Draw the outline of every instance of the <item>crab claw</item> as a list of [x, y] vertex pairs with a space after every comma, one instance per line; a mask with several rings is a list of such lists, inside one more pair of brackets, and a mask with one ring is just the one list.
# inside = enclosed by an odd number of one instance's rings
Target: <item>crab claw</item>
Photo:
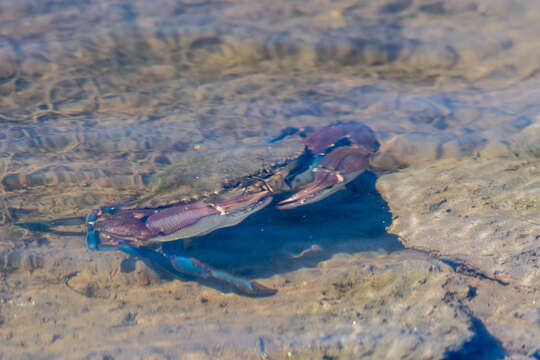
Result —
[[343, 182], [343, 177], [339, 172], [319, 171], [315, 175], [315, 181], [311, 183], [306, 187], [285, 200], [279, 202], [277, 206], [278, 209], [290, 209], [317, 201], [322, 199], [337, 191], [339, 191]]
[[214, 269], [208, 265], [201, 262], [193, 258], [189, 258], [180, 256], [175, 256], [171, 258], [171, 264], [176, 271], [182, 274], [201, 279], [218, 282], [222, 284], [225, 284], [237, 293], [249, 296], [257, 297], [261, 297], [273, 295], [278, 291], [267, 287], [254, 281], [250, 281], [239, 278], [225, 272]]
[[343, 176], [339, 172], [333, 171], [321, 170], [316, 172], [315, 177], [315, 181], [311, 183], [306, 187], [300, 191], [294, 194], [290, 197], [278, 203], [277, 208], [280, 209], [290, 209], [294, 208], [321, 200], [344, 188], [345, 180]]
[[183, 280], [190, 279], [194, 279], [223, 290], [231, 290], [236, 293], [243, 295], [254, 297], [261, 297], [274, 295], [277, 290], [265, 286], [255, 281], [242, 279], [222, 271], [217, 270], [206, 264], [201, 262], [197, 259], [174, 255], [165, 255], [145, 247], [135, 247], [121, 243], [116, 249], [120, 250], [132, 256], [140, 258], [144, 262], [151, 268], [160, 274], [167, 273]]
[[304, 188], [290, 197], [278, 203], [277, 209], [292, 209], [300, 206], [319, 201], [344, 188], [346, 184], [354, 179], [368, 167], [368, 157], [372, 154], [361, 147], [342, 147], [336, 149], [326, 156], [321, 159], [317, 167], [312, 170], [314, 181], [309, 184]]

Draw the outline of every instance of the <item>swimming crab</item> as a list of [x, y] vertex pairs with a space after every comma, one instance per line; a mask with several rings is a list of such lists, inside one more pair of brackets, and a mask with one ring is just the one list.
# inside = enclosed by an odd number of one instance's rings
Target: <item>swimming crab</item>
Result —
[[238, 293], [250, 296], [266, 296], [274, 294], [276, 290], [264, 286], [255, 281], [248, 281], [211, 267], [194, 258], [176, 255], [167, 255], [151, 250], [147, 245], [152, 243], [185, 239], [205, 235], [217, 229], [236, 225], [252, 214], [272, 203], [272, 195], [283, 192], [297, 191], [289, 197], [277, 204], [277, 209], [290, 209], [318, 201], [338, 191], [369, 167], [369, 157], [377, 152], [379, 144], [372, 130], [358, 121], [334, 124], [314, 129], [285, 128], [278, 137], [266, 141], [270, 145], [295, 135], [303, 138], [304, 151], [297, 158], [278, 165], [274, 170], [255, 177], [255, 181], [247, 185], [241, 180], [239, 187], [225, 190], [226, 196], [218, 196], [154, 207], [132, 207], [132, 203], [115, 206], [105, 206], [91, 211], [86, 220], [87, 242], [91, 250], [120, 250], [140, 258], [165, 271], [181, 278], [190, 278], [227, 287]]

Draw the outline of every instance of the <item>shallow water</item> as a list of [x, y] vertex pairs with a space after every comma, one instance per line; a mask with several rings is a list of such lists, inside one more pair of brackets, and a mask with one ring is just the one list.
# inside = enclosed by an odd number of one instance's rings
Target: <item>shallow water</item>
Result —
[[[539, 155], [540, 9], [536, 1], [323, 1], [232, 2], [220, 1], [5, 1], [0, 4], [0, 243], [1, 288], [0, 293], [0, 358], [68, 358], [72, 348], [79, 358], [178, 357], [189, 352], [193, 358], [260, 358], [260, 338], [274, 345], [272, 358], [285, 358], [289, 350], [294, 358], [349, 358], [361, 350], [341, 350], [356, 342], [342, 329], [354, 305], [334, 302], [336, 320], [327, 320], [325, 309], [308, 311], [313, 294], [296, 286], [324, 287], [325, 276], [351, 275], [360, 264], [380, 261], [393, 270], [397, 263], [415, 262], [420, 254], [404, 249], [397, 237], [384, 231], [393, 221], [388, 206], [374, 188], [375, 176], [444, 159], [515, 157], [536, 159]], [[347, 190], [319, 203], [289, 211], [278, 211], [271, 205], [236, 227], [223, 229], [186, 244], [165, 244], [164, 251], [185, 251], [215, 267], [280, 288], [273, 300], [245, 300], [193, 282], [161, 279], [145, 265], [122, 254], [89, 252], [85, 247], [81, 225], [61, 229], [75, 234], [30, 231], [14, 224], [84, 216], [93, 208], [145, 196], [154, 191], [155, 178], [177, 166], [182, 174], [170, 195], [171, 202], [213, 191], [223, 173], [231, 177], [240, 172], [225, 163], [209, 166], [204, 154], [230, 154], [238, 162], [251, 162], [259, 155], [235, 149], [261, 144], [287, 126], [314, 127], [350, 120], [363, 122], [374, 130], [383, 147], [372, 163], [374, 169], [349, 185]], [[471, 351], [478, 356], [501, 357], [505, 350], [475, 316], [467, 326], [478, 336], [446, 337], [439, 348], [391, 347], [394, 355], [416, 358], [458, 357]], [[364, 357], [392, 356], [377, 349], [400, 334], [399, 320], [389, 317], [392, 328], [375, 338], [366, 337]], [[172, 326], [164, 317], [167, 313], [178, 318], [178, 327], [163, 329]], [[315, 244], [322, 249], [294, 259]], [[273, 315], [267, 330], [256, 324]], [[204, 168], [208, 180], [192, 175]], [[236, 303], [216, 308], [206, 309], [208, 304]], [[37, 316], [42, 320], [32, 331], [30, 324]], [[185, 311], [193, 311], [193, 319], [186, 319]]]

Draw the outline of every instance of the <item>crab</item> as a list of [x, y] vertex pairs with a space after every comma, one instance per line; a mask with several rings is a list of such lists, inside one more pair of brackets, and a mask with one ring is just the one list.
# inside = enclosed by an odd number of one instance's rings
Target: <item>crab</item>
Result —
[[[281, 164], [278, 170], [264, 176], [256, 176], [254, 183], [227, 191], [222, 196], [212, 197], [154, 207], [132, 207], [131, 203], [114, 206], [105, 206], [91, 211], [86, 220], [87, 240], [88, 247], [93, 250], [120, 250], [142, 259], [153, 266], [181, 278], [189, 278], [218, 285], [247, 296], [267, 296], [275, 294], [277, 290], [265, 286], [255, 281], [248, 281], [216, 269], [191, 257], [163, 254], [151, 249], [150, 244], [191, 238], [204, 235], [218, 229], [236, 225], [252, 214], [272, 203], [272, 195], [282, 192], [297, 191], [291, 196], [277, 203], [277, 209], [291, 209], [321, 200], [342, 189], [369, 166], [369, 157], [377, 152], [379, 144], [372, 130], [359, 122], [335, 123], [316, 129], [285, 128], [278, 137], [268, 140], [270, 145], [293, 135], [303, 137], [304, 153], [291, 163]], [[286, 176], [281, 176], [283, 171], [287, 172]]]

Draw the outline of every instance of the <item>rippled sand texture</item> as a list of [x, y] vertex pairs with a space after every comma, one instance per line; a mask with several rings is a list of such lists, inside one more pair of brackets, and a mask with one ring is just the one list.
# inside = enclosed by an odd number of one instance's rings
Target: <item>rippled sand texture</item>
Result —
[[[537, 265], [540, 134], [540, 4], [536, 1], [488, 0], [298, 1], [53, 1], [9, 0], [0, 2], [0, 357], [12, 358], [149, 358], [260, 358], [260, 341], [271, 359], [291, 358], [450, 358], [454, 355], [492, 358], [538, 356]], [[306, 225], [303, 219], [317, 217], [309, 209], [280, 215], [270, 211], [265, 219], [280, 219], [274, 237], [291, 239], [296, 254], [313, 242], [340, 244], [305, 266], [281, 265], [292, 256], [283, 242], [258, 265], [222, 263], [227, 271], [254, 278], [280, 291], [268, 299], [248, 299], [206, 288], [196, 283], [160, 279], [143, 264], [118, 253], [90, 253], [79, 235], [29, 232], [14, 223], [84, 216], [94, 207], [147, 195], [161, 185], [159, 199], [177, 200], [222, 189], [222, 181], [298, 155], [302, 144], [293, 140], [267, 148], [263, 142], [287, 126], [316, 126], [349, 120], [362, 121], [374, 129], [383, 146], [371, 163], [379, 178], [377, 187], [389, 207], [369, 189], [366, 197], [347, 194], [361, 205], [331, 199], [318, 208], [320, 218]], [[403, 245], [426, 253], [400, 249], [396, 239], [382, 230], [387, 225]], [[371, 242], [372, 246], [358, 247], [358, 241]], [[351, 229], [345, 238], [335, 234]]]

